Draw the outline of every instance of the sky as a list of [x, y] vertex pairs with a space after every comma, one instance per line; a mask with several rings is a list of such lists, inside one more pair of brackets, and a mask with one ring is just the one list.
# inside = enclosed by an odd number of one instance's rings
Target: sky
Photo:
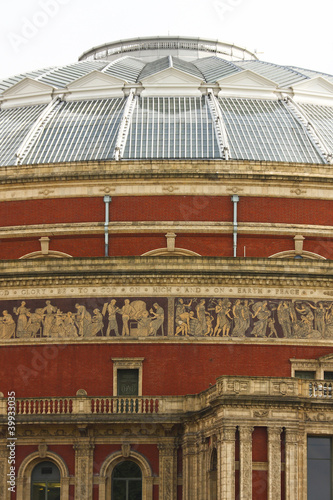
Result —
[[333, 39], [331, 26], [333, 15], [333, 0], [327, 0], [215, 0], [170, 0], [166, 1], [150, 0], [93, 0], [12, 0], [2, 2], [0, 22], [0, 79], [32, 70], [75, 62], [81, 54], [90, 48], [112, 41], [140, 36], [191, 36], [214, 39], [239, 45], [257, 53], [258, 59], [278, 64], [295, 66], [333, 74]]

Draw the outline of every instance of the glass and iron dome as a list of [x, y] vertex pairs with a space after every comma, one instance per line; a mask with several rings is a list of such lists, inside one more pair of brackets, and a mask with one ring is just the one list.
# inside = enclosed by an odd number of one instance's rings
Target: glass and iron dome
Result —
[[255, 54], [241, 47], [207, 39], [175, 37], [150, 37], [119, 41], [89, 50], [81, 56], [79, 61], [69, 65], [38, 70], [8, 78], [0, 82], [0, 166], [100, 160], [185, 159], [257, 160], [262, 161], [331, 164], [333, 155], [333, 76], [289, 66], [280, 66], [258, 60]]

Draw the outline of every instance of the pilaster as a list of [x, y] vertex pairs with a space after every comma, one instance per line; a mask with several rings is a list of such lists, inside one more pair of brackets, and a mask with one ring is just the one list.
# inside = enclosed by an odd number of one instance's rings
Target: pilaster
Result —
[[74, 446], [75, 454], [75, 500], [92, 500], [93, 490], [93, 458], [94, 446], [89, 439], [79, 440]]
[[268, 427], [268, 495], [268, 500], [281, 500], [281, 436], [282, 428], [278, 427]]
[[159, 484], [159, 500], [174, 500], [177, 496], [177, 447], [175, 443], [173, 438], [172, 441], [158, 445], [159, 453], [159, 475], [160, 479]]
[[196, 485], [195, 468], [196, 448], [196, 444], [194, 436], [185, 436], [183, 443], [183, 500], [193, 500], [195, 497]]
[[217, 444], [218, 448], [217, 482], [218, 484], [218, 499], [225, 500], [235, 500], [235, 440], [236, 426], [224, 426], [222, 430]]
[[286, 461], [285, 465], [286, 473], [286, 500], [299, 500], [298, 497], [298, 437], [299, 439], [298, 431], [294, 429], [286, 429], [286, 451], [285, 449]]
[[242, 426], [239, 428], [240, 440], [240, 500], [252, 500], [252, 437], [253, 427], [246, 426]]

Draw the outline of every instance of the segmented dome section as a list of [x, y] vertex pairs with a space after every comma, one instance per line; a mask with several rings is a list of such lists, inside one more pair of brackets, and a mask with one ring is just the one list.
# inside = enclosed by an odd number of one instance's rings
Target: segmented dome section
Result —
[[28, 107], [0, 110], [0, 165], [15, 165], [16, 161], [16, 154], [24, 139], [40, 116], [46, 107], [45, 105], [40, 105]]
[[118, 97], [113, 99], [63, 103], [59, 104], [59, 110], [47, 124], [25, 159], [25, 164], [51, 163], [105, 159], [113, 159], [114, 149], [122, 113], [126, 100]]
[[238, 67], [244, 70], [250, 70], [272, 81], [277, 84], [283, 88], [287, 88], [298, 82], [308, 79], [309, 77], [295, 70], [288, 67], [280, 66], [273, 64], [261, 61], [242, 61], [236, 63]]
[[196, 60], [193, 63], [202, 73], [206, 82], [210, 83], [214, 83], [218, 80], [224, 77], [229, 76], [238, 72], [242, 70], [237, 65], [229, 61], [222, 60], [217, 57], [213, 56]]
[[252, 160], [261, 160], [283, 162], [323, 163], [323, 159], [302, 126], [289, 112], [281, 101], [224, 98], [219, 100], [229, 140], [232, 158]]
[[333, 115], [333, 107], [327, 106], [320, 106], [309, 104], [300, 104], [301, 109], [304, 110], [307, 116], [311, 121], [311, 122], [320, 133], [329, 148], [333, 153], [333, 137], [332, 133]]
[[103, 73], [119, 78], [122, 78], [128, 82], [135, 83], [138, 79], [141, 70], [145, 67], [145, 63], [137, 59], [126, 56], [110, 63], [103, 69]]
[[51, 85], [57, 88], [63, 88], [74, 81], [83, 76], [88, 74], [92, 71], [97, 70], [101, 70], [108, 64], [104, 61], [85, 61], [81, 63], [77, 63], [57, 68], [47, 72], [39, 77], [37, 81]]
[[160, 158], [216, 158], [220, 157], [214, 124], [212, 118], [206, 98], [186, 97], [144, 97], [139, 98], [132, 117], [124, 157], [129, 159]]
[[50, 67], [52, 68], [42, 69], [17, 75], [14, 76], [3, 80], [0, 80], [0, 94], [19, 82], [25, 78], [27, 78], [36, 79], [42, 75], [47, 73], [50, 71], [57, 69], [58, 68]]

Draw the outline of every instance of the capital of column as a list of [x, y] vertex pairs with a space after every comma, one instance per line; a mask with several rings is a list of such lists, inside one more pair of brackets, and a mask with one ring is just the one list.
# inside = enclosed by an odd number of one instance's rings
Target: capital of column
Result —
[[281, 427], [268, 427], [267, 429], [268, 435], [268, 439], [273, 442], [274, 441], [280, 441], [281, 437], [281, 432], [282, 434], [283, 428]]
[[160, 454], [163, 455], [168, 456], [172, 456], [177, 448], [178, 448], [178, 445], [173, 441], [171, 442], [163, 443], [159, 443], [157, 446]]
[[286, 429], [286, 443], [291, 444], [297, 444], [299, 440], [299, 431], [296, 429]]
[[234, 442], [236, 438], [236, 426], [223, 426], [220, 436], [221, 441], [229, 441]]
[[239, 426], [240, 441], [243, 442], [247, 441], [252, 442], [252, 434], [254, 430], [254, 427], [248, 426], [241, 426], [240, 428]]

